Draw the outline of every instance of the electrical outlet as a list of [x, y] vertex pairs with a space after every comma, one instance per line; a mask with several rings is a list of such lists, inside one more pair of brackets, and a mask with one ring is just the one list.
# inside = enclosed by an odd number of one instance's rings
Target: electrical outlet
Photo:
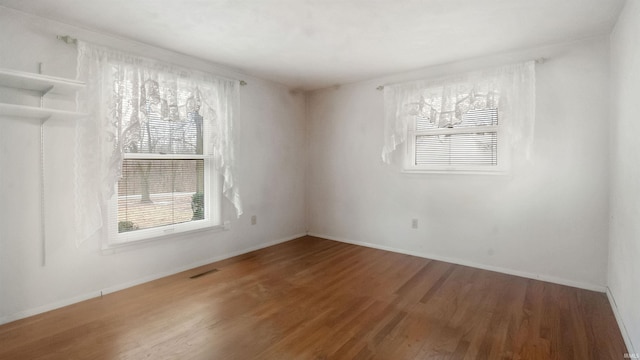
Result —
[[412, 219], [411, 225], [413, 229], [417, 229], [418, 227], [418, 219], [414, 219], [416, 218]]
[[251, 218], [251, 225], [256, 225], [257, 223], [257, 217], [256, 215], [252, 215]]

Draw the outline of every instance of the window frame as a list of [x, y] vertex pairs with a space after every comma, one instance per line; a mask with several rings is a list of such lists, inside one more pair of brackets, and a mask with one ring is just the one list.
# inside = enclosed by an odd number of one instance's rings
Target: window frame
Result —
[[[500, 109], [497, 109], [498, 113], [498, 121], [497, 125], [470, 126], [455, 128], [441, 128], [421, 130], [417, 131], [417, 121], [415, 115], [409, 122], [407, 129], [407, 140], [405, 143], [405, 153], [403, 165], [403, 172], [408, 173], [458, 174], [476, 174], [499, 175], [507, 174], [510, 161], [510, 155], [508, 151], [508, 138], [503, 113]], [[478, 133], [496, 133], [497, 139], [497, 166], [471, 165], [416, 165], [416, 139], [421, 136], [431, 136], [461, 134], [475, 134]]]
[[205, 219], [173, 224], [165, 225], [151, 228], [119, 233], [118, 228], [118, 182], [116, 182], [114, 194], [109, 201], [108, 228], [108, 239], [103, 249], [116, 247], [161, 239], [169, 236], [197, 231], [209, 230], [223, 227], [221, 219], [221, 202], [222, 192], [220, 174], [213, 168], [213, 155], [187, 154], [161, 154], [139, 153], [125, 153], [123, 157], [125, 161], [131, 159], [139, 160], [204, 160], [204, 189]]

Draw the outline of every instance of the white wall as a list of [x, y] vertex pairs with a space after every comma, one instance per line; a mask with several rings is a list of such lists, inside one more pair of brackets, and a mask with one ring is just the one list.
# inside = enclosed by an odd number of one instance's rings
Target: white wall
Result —
[[[0, 67], [35, 72], [39, 61], [44, 63], [45, 74], [75, 78], [75, 48], [54, 39], [56, 34], [65, 34], [206, 71], [247, 80], [250, 84], [241, 89], [239, 166], [245, 216], [232, 222], [230, 231], [195, 233], [108, 255], [101, 254], [97, 239], [75, 248], [72, 196], [73, 125], [63, 122], [47, 122], [47, 266], [40, 266], [39, 123], [0, 117], [0, 323], [99, 294], [102, 289], [112, 290], [302, 234], [306, 230], [322, 236], [545, 279], [602, 291], [607, 283], [607, 250], [611, 251], [608, 284], [635, 343], [640, 343], [640, 313], [633, 300], [638, 298], [640, 271], [636, 259], [640, 258], [637, 220], [640, 209], [632, 199], [639, 192], [636, 129], [632, 119], [638, 103], [631, 95], [639, 93], [638, 45], [634, 40], [640, 22], [637, 2], [630, 2], [613, 36], [614, 88], [621, 96], [616, 103], [618, 118], [613, 146], [611, 247], [607, 247], [609, 211], [607, 161], [609, 156], [608, 39], [600, 38], [455, 63], [311, 93], [305, 106], [304, 96], [291, 94], [284, 86], [257, 79], [186, 56], [0, 8]], [[538, 67], [537, 116], [533, 161], [527, 162], [517, 153], [509, 176], [413, 175], [400, 173], [400, 151], [395, 153], [394, 166], [383, 165], [379, 157], [382, 145], [382, 92], [374, 90], [380, 84], [436, 76], [544, 56], [550, 60]], [[411, 229], [411, 218], [419, 218], [419, 230]], [[258, 216], [258, 226], [249, 225], [250, 215]], [[61, 106], [74, 106], [59, 99]], [[0, 92], [4, 100], [11, 93]]]
[[[96, 295], [103, 289], [113, 290], [220, 258], [304, 234], [304, 169], [306, 156], [305, 133], [305, 101], [303, 95], [293, 95], [283, 86], [247, 76], [178, 54], [27, 15], [0, 7], [0, 67], [37, 73], [37, 62], [44, 62], [44, 74], [75, 78], [75, 48], [55, 39], [57, 35], [68, 35], [186, 66], [246, 80], [249, 84], [241, 88], [241, 107], [238, 119], [241, 135], [237, 153], [240, 187], [245, 213], [240, 219], [232, 221], [230, 231], [201, 232], [159, 241], [110, 255], [101, 255], [97, 238], [77, 249], [74, 244], [73, 169], [73, 153], [74, 135], [72, 123], [51, 121], [46, 124], [46, 185], [47, 265], [41, 267], [40, 232], [39, 158], [39, 122], [0, 117], [0, 323]], [[72, 102], [53, 99], [61, 107], [73, 106]], [[26, 96], [12, 96], [16, 102], [30, 101]], [[250, 215], [257, 215], [257, 225], [250, 226]], [[8, 91], [2, 91], [3, 101], [12, 97]], [[225, 204], [224, 212], [232, 211], [229, 204]]]
[[610, 200], [611, 212], [609, 256], [608, 287], [617, 307], [620, 322], [630, 352], [640, 352], [640, 200], [640, 100], [640, 42], [637, 37], [640, 32], [640, 2], [628, 0], [611, 37], [612, 100], [613, 120], [611, 162], [611, 196]]
[[[578, 42], [472, 60], [315, 92], [308, 99], [309, 145], [308, 204], [309, 208], [308, 225], [310, 233], [330, 238], [467, 264], [603, 291], [606, 281], [608, 222], [608, 81], [608, 38], [596, 38]], [[382, 84], [437, 76], [539, 57], [549, 58], [548, 62], [537, 66], [537, 117], [532, 161], [527, 163], [520, 152], [515, 153], [511, 173], [507, 176], [405, 174], [400, 171], [402, 151], [396, 150], [393, 166], [381, 163], [383, 108], [383, 94], [375, 88]], [[411, 229], [411, 218], [419, 219], [419, 229]]]

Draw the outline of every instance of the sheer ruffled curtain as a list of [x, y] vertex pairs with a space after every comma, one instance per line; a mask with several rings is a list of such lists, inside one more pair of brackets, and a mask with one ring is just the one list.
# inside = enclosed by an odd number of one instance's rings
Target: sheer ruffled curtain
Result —
[[447, 128], [462, 122], [464, 114], [469, 110], [498, 109], [501, 114], [500, 118], [506, 123], [511, 145], [515, 148], [523, 149], [526, 159], [530, 158], [533, 141], [533, 132], [535, 120], [535, 61], [529, 61], [524, 63], [504, 66], [494, 69], [468, 73], [431, 80], [423, 80], [384, 86], [384, 141], [381, 159], [387, 164], [391, 163], [392, 152], [401, 144], [406, 141], [408, 127], [416, 120], [435, 128]]
[[[203, 128], [203, 154], [213, 155], [215, 169], [223, 176], [223, 194], [234, 206], [238, 217], [242, 214], [242, 209], [235, 171], [235, 158], [234, 154], [235, 132], [233, 119], [239, 100], [239, 81], [223, 79], [214, 76], [83, 42], [78, 42], [78, 79], [87, 83], [86, 90], [77, 94], [78, 110], [89, 114], [89, 118], [77, 122], [76, 131], [75, 167], [76, 174], [75, 201], [78, 245], [103, 228], [108, 200], [113, 196], [115, 185], [121, 175], [124, 152], [140, 146], [140, 128], [151, 114], [179, 121], [197, 113], [208, 122]], [[172, 151], [179, 153], [187, 150], [175, 148], [176, 144], [172, 142]]]

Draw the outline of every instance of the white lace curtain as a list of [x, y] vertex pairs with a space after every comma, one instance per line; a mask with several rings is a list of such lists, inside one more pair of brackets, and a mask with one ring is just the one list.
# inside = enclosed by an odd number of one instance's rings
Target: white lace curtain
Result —
[[392, 152], [406, 140], [408, 127], [415, 119], [431, 127], [440, 128], [452, 127], [462, 122], [464, 114], [470, 110], [497, 109], [501, 112], [501, 121], [507, 124], [508, 133], [512, 147], [520, 147], [524, 149], [525, 155], [529, 159], [531, 151], [535, 118], [535, 61], [503, 66], [498, 68], [467, 73], [438, 79], [417, 81], [385, 86], [384, 91], [385, 116], [384, 121], [384, 142], [381, 159], [387, 164], [391, 163]]
[[[215, 169], [223, 176], [223, 194], [235, 207], [237, 216], [243, 213], [234, 168], [234, 127], [233, 118], [239, 99], [239, 81], [216, 78], [209, 74], [195, 71], [79, 41], [78, 46], [78, 79], [87, 83], [86, 90], [78, 93], [77, 99], [79, 111], [90, 114], [89, 118], [77, 122], [75, 158], [76, 182], [75, 190], [77, 237], [78, 245], [102, 228], [107, 201], [112, 197], [115, 185], [121, 175], [124, 152], [141, 147], [146, 140], [140, 138], [140, 129], [152, 116], [172, 119], [176, 122], [198, 113], [207, 123], [203, 128], [202, 154], [213, 156]], [[169, 145], [172, 149], [158, 150], [167, 153], [187, 153], [195, 151], [172, 141], [163, 145], [159, 138], [153, 146]]]

